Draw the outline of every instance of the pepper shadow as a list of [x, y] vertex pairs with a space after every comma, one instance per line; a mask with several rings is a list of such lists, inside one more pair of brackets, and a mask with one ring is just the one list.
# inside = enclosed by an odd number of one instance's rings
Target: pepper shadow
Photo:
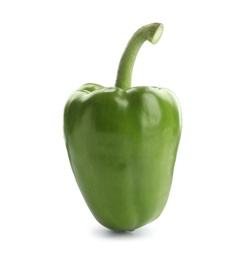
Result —
[[144, 227], [137, 229], [133, 231], [120, 231], [112, 230], [102, 227], [96, 227], [92, 232], [95, 236], [107, 239], [130, 239], [143, 238], [152, 236], [152, 230], [148, 227]]

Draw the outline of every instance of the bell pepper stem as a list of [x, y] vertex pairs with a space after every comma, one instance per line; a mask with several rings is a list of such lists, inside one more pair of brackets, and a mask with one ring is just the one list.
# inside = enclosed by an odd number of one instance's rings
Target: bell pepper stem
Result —
[[131, 86], [132, 74], [134, 64], [139, 50], [144, 42], [147, 40], [153, 44], [156, 44], [159, 40], [162, 34], [164, 26], [160, 23], [153, 23], [142, 27], [135, 32], [132, 37], [129, 41], [123, 54], [120, 61], [118, 69], [116, 81], [115, 86], [124, 90], [128, 90]]

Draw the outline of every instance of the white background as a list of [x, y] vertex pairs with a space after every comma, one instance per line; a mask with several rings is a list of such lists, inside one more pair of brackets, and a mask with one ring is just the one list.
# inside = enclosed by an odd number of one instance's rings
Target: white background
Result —
[[[216, 0], [199, 1], [193, 0], [105, 1], [53, 1], [6, 1], [2, 0], [0, 6], [0, 153], [0, 259], [72, 259], [148, 259], [246, 259], [246, 136], [246, 80], [245, 76], [246, 68], [246, 10], [243, 0], [224, 1]], [[133, 85], [152, 85], [166, 87], [174, 91], [181, 102], [183, 114], [183, 130], [170, 197], [163, 214], [154, 222], [132, 233], [119, 234], [109, 231], [96, 222], [86, 205], [75, 182], [68, 160], [63, 137], [63, 107], [69, 95], [84, 83], [91, 82], [113, 87], [119, 60], [127, 42], [133, 33], [140, 27], [151, 22], [163, 22], [165, 27], [162, 38], [157, 45], [144, 44], [137, 58], [133, 75]]]

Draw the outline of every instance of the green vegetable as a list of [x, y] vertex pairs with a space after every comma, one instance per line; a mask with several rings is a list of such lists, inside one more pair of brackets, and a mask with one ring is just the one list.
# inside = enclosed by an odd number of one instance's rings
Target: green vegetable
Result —
[[71, 95], [66, 104], [64, 112], [64, 132], [67, 150], [73, 172], [78, 185], [83, 196], [94, 217], [105, 227], [115, 230], [134, 230], [154, 220], [160, 215], [164, 208], [168, 198], [172, 181], [173, 173], [181, 132], [181, 111], [176, 96], [169, 90], [164, 88], [143, 86], [137, 87], [131, 87], [131, 80], [132, 72], [137, 53], [142, 45], [147, 40], [154, 44], [158, 42], [163, 30], [163, 24], [153, 23], [140, 28], [131, 38], [120, 61], [115, 87], [104, 87], [94, 83], [85, 84]]

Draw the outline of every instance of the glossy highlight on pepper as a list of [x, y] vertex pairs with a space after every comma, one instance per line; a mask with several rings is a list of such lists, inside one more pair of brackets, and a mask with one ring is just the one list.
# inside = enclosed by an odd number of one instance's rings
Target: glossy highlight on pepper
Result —
[[139, 50], [146, 40], [154, 44], [158, 42], [163, 30], [163, 24], [153, 23], [140, 28], [131, 38], [121, 58], [116, 79], [115, 87], [105, 87], [92, 83], [88, 83], [82, 86], [69, 97], [64, 110], [64, 133], [67, 151], [72, 169], [79, 188], [90, 210], [99, 223], [110, 229], [117, 230], [134, 230], [155, 220], [162, 212], [167, 202], [171, 186], [176, 157], [182, 129], [181, 110], [179, 103], [175, 95], [169, 90], [164, 88], [143, 86], [131, 87], [131, 78], [135, 60]]

